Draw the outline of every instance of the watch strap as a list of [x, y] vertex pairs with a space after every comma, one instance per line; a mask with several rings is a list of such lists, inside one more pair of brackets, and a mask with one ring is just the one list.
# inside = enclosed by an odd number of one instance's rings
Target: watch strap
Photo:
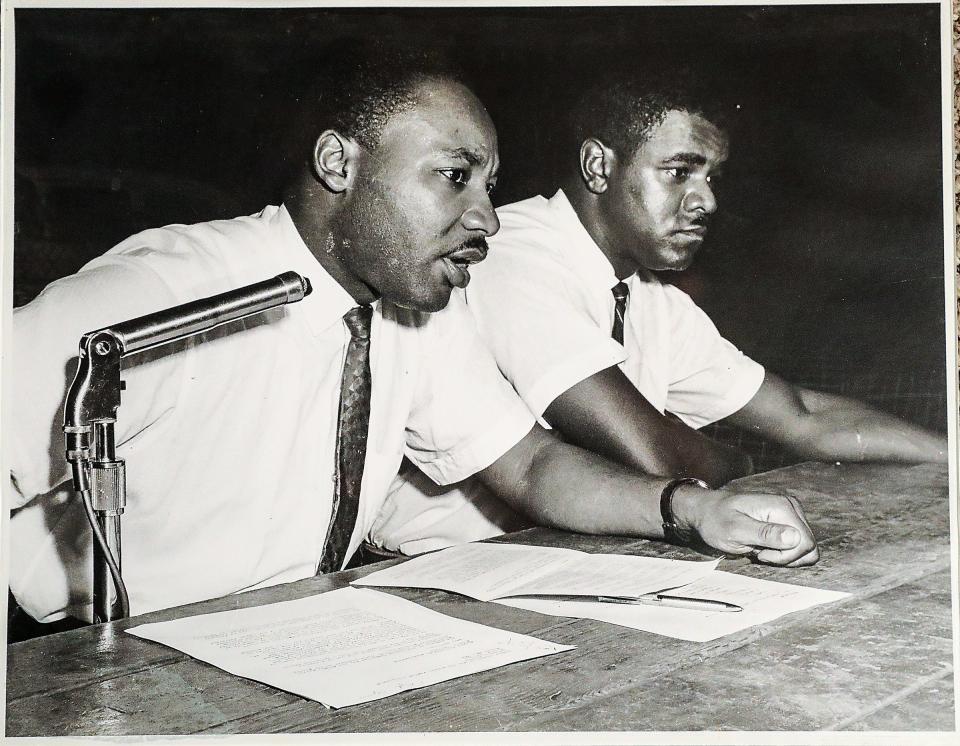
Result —
[[674, 544], [688, 546], [694, 543], [697, 538], [696, 532], [691, 529], [679, 526], [676, 521], [672, 508], [673, 495], [679, 487], [686, 485], [696, 486], [705, 489], [710, 489], [709, 485], [701, 479], [689, 477], [670, 480], [661, 492], [660, 505], [663, 532], [665, 540]]

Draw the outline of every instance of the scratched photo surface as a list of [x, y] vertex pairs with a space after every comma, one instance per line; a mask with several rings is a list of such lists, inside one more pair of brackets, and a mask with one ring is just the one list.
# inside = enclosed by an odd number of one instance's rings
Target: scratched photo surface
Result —
[[[71, 273], [124, 238], [147, 227], [236, 217], [279, 202], [279, 145], [289, 91], [351, 41], [379, 36], [446, 52], [455, 58], [497, 125], [502, 168], [493, 203], [500, 205], [554, 191], [568, 155], [555, 133], [574, 88], [623, 66], [639, 69], [683, 62], [712, 86], [725, 103], [731, 153], [717, 192], [719, 207], [703, 249], [690, 269], [660, 277], [687, 291], [729, 340], [768, 369], [801, 386], [852, 396], [935, 431], [948, 429], [946, 330], [944, 259], [940, 5], [690, 7], [314, 8], [16, 9], [13, 306], [26, 304], [54, 279]], [[799, 461], [769, 441], [716, 424], [706, 432], [750, 452], [759, 472]], [[633, 730], [638, 723], [610, 711], [608, 719], [581, 716], [554, 724], [536, 719], [506, 730]], [[738, 722], [732, 707], [717, 710], [715, 729], [765, 730], [761, 724]], [[930, 706], [929, 730], [953, 730], [954, 715]], [[496, 722], [465, 721], [464, 730], [500, 730]], [[784, 718], [773, 729], [806, 729], [803, 720]], [[895, 720], [866, 722], [864, 729], [897, 729]], [[7, 733], [21, 730], [11, 719], [18, 710], [8, 702]], [[937, 618], [941, 635], [951, 635], [949, 614]], [[890, 560], [910, 566], [910, 556]]]

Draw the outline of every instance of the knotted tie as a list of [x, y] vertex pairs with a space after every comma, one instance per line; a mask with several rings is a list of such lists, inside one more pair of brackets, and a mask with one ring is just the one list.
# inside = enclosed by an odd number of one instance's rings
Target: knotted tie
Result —
[[338, 420], [336, 454], [336, 485], [332, 515], [322, 558], [317, 573], [333, 572], [341, 569], [357, 517], [361, 483], [366, 452], [370, 411], [371, 383], [370, 360], [370, 334], [372, 306], [364, 305], [351, 310], [342, 317], [351, 334], [343, 369]]
[[624, 341], [624, 322], [627, 302], [629, 294], [629, 289], [627, 285], [621, 281], [611, 289], [615, 300], [615, 311], [612, 332], [612, 338], [622, 345]]

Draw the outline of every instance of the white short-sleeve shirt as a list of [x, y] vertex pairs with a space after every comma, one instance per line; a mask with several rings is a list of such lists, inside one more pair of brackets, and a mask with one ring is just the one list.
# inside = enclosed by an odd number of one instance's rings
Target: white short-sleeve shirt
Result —
[[[284, 207], [267, 207], [258, 215], [189, 226], [171, 226], [136, 234], [71, 276], [51, 284], [36, 300], [14, 312], [8, 382], [11, 386], [6, 462], [12, 470], [6, 504], [13, 509], [10, 525], [10, 586], [19, 603], [36, 619], [50, 621], [67, 614], [90, 619], [91, 539], [79, 500], [67, 479], [61, 431], [64, 394], [73, 377], [78, 341], [83, 333], [167, 307], [228, 290], [293, 270], [309, 278], [314, 290], [305, 299], [177, 343], [123, 359], [125, 385], [116, 428], [118, 456], [127, 462], [127, 508], [121, 520], [123, 572], [134, 614], [315, 575], [332, 510], [337, 416], [343, 360], [350, 335], [341, 318], [356, 303], [313, 258]], [[371, 335], [372, 403], [358, 520], [346, 556], [353, 552], [371, 528], [404, 455], [439, 484], [457, 482], [494, 462], [529, 431], [535, 419], [502, 377], [476, 332], [459, 290], [446, 310], [427, 315], [376, 302]]]
[[[467, 290], [468, 306], [500, 369], [544, 425], [542, 414], [556, 397], [596, 372], [616, 365], [658, 411], [673, 413], [691, 427], [699, 428], [736, 412], [751, 400], [763, 381], [764, 369], [723, 338], [703, 311], [684, 292], [642, 271], [626, 279], [630, 292], [622, 346], [611, 338], [615, 302], [611, 290], [619, 282], [609, 261], [590, 236], [561, 190], [551, 198], [535, 197], [498, 209], [501, 231], [490, 239], [489, 258], [472, 270], [473, 279]], [[378, 521], [373, 539], [386, 546], [412, 552], [437, 548], [456, 536], [468, 541], [500, 533], [494, 497], [475, 486], [438, 493], [425, 490], [415, 478], [395, 483], [383, 512], [390, 519]]]

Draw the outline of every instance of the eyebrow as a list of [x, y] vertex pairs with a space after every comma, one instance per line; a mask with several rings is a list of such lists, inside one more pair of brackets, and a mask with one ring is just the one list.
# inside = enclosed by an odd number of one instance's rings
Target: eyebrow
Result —
[[[443, 154], [452, 157], [462, 159], [472, 166], [480, 168], [484, 160], [478, 152], [467, 147], [458, 147], [460, 148], [446, 149], [442, 151]], [[496, 169], [490, 175], [491, 178], [499, 178], [500, 168], [498, 164]]]
[[461, 147], [452, 149], [446, 149], [441, 152], [446, 155], [462, 159], [472, 166], [479, 166], [483, 163], [483, 159], [479, 153], [467, 147]]
[[684, 163], [690, 165], [702, 165], [706, 164], [707, 160], [705, 156], [699, 153], [682, 152], [680, 153], [675, 153], [664, 159], [664, 162], [675, 162]]

